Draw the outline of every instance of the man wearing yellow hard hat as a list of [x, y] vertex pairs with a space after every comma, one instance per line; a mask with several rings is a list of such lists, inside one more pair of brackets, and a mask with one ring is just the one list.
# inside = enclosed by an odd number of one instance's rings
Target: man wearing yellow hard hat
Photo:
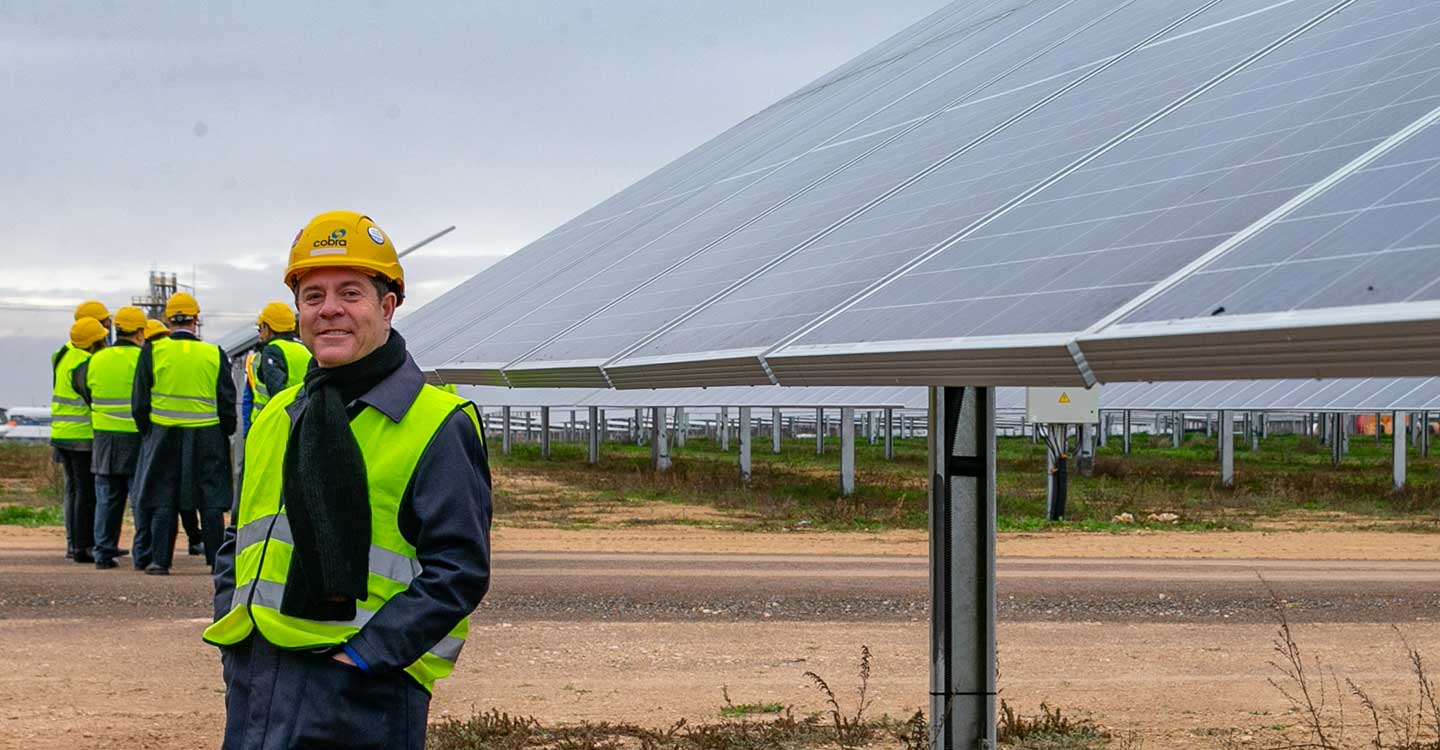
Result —
[[142, 436], [142, 448], [134, 480], [134, 505], [138, 513], [135, 565], [151, 575], [168, 575], [173, 561], [177, 513], [198, 511], [207, 562], [211, 564], [223, 538], [224, 514], [233, 499], [229, 437], [236, 429], [236, 391], [227, 356], [218, 346], [201, 341], [196, 333], [200, 309], [193, 295], [180, 291], [169, 298], [164, 311], [172, 333], [147, 342], [138, 359], [131, 405], [135, 423]]
[[114, 559], [127, 553], [119, 545], [126, 500], [139, 455], [140, 437], [131, 413], [131, 401], [137, 364], [144, 341], [145, 315], [139, 308], [128, 306], [119, 309], [114, 316], [115, 344], [98, 352], [77, 368], [76, 375], [82, 396], [89, 407], [93, 433], [92, 470], [96, 500], [94, 522], [94, 556], [97, 569], [109, 569], [118, 566]]
[[427, 384], [390, 320], [404, 296], [405, 279], [391, 240], [369, 217], [339, 210], [317, 216], [294, 238], [284, 279], [297, 299], [300, 336], [316, 359], [300, 387], [273, 394], [245, 440], [246, 467], [236, 514], [217, 562], [215, 623], [205, 630], [204, 640], [220, 647], [227, 689], [226, 750], [283, 747], [423, 748], [430, 695], [437, 681], [451, 673], [467, 636], [469, 616], [489, 588], [490, 473], [475, 405]]
[[108, 322], [110, 313], [97, 302], [86, 302], [77, 309], [67, 343], [52, 356], [51, 443], [55, 462], [61, 464], [64, 476], [63, 512], [66, 532], [67, 557], [81, 563], [94, 562], [95, 485], [91, 471], [93, 436], [89, 406], [82, 395], [84, 384], [83, 365], [105, 346], [108, 330], [94, 315], [99, 314]]
[[311, 353], [297, 338], [296, 330], [297, 324], [295, 315], [289, 304], [277, 301], [265, 305], [257, 319], [257, 333], [263, 348], [248, 361], [247, 382], [253, 390], [253, 403], [252, 420], [255, 413], [261, 411], [273, 396], [286, 389], [301, 383], [311, 360]]
[[164, 323], [156, 319], [147, 319], [146, 324], [144, 337], [146, 341], [151, 341], [157, 338], [165, 337], [169, 335], [169, 330]]

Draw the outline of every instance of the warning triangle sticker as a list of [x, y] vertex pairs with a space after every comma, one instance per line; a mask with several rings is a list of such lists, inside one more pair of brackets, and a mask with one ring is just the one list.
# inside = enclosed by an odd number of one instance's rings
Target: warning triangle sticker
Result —
[[1059, 397], [1058, 402], [1062, 404], [1067, 404], [1072, 403], [1066, 392], [1062, 392]]

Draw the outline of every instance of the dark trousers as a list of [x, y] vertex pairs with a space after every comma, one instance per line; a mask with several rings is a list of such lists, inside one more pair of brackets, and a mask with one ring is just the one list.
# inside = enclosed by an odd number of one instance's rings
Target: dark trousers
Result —
[[95, 557], [98, 561], [112, 559], [118, 555], [120, 536], [124, 516], [126, 500], [129, 493], [130, 475], [117, 475], [95, 474], [94, 479], [94, 490], [96, 497], [96, 508], [94, 522]]
[[193, 510], [179, 510], [179, 519], [185, 533], [187, 540], [187, 545], [194, 545], [201, 544], [203, 539], [198, 512]]
[[[145, 515], [149, 533], [147, 537], [149, 557], [145, 564], [169, 569], [173, 564], [175, 544], [179, 531], [178, 519], [184, 519], [187, 513], [168, 506], [148, 510], [137, 515]], [[213, 567], [215, 553], [223, 541], [224, 529], [224, 511], [203, 509], [198, 512], [199, 528], [196, 532], [203, 541], [207, 562]], [[141, 561], [138, 557], [134, 559], [139, 566]], [[196, 511], [187, 511], [193, 516]], [[137, 529], [140, 523], [137, 519]]]
[[67, 550], [79, 557], [91, 556], [95, 541], [94, 535], [96, 500], [94, 477], [90, 472], [92, 455], [90, 451], [60, 449], [56, 451], [60, 458], [64, 473], [65, 487], [63, 508], [66, 532]]
[[255, 634], [244, 642], [222, 650], [227, 714], [222, 750], [260, 750], [342, 748], [357, 750], [421, 750], [424, 743], [430, 695], [403, 671], [374, 676], [334, 660], [328, 654], [305, 651], [288, 651], [277, 648]]

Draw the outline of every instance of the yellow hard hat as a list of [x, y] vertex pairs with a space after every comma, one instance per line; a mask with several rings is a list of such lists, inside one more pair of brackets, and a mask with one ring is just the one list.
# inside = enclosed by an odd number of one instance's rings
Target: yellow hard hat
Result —
[[82, 349], [88, 349], [97, 342], [105, 339], [108, 334], [107, 329], [92, 317], [83, 317], [73, 323], [69, 334], [71, 343], [75, 346]]
[[271, 330], [278, 333], [294, 331], [296, 327], [296, 317], [294, 312], [287, 303], [277, 301], [266, 304], [257, 318], [257, 326], [262, 324], [268, 325]]
[[147, 319], [145, 327], [145, 340], [151, 340], [169, 335], [169, 330], [162, 321], [155, 319]]
[[172, 319], [178, 316], [193, 317], [197, 316], [200, 311], [198, 304], [193, 296], [185, 292], [176, 292], [167, 300], [165, 311], [166, 319]]
[[398, 296], [403, 297], [404, 282], [403, 271], [390, 238], [367, 216], [351, 211], [332, 211], [315, 216], [296, 236], [293, 242], [284, 276], [284, 283], [294, 291], [298, 279], [308, 270], [318, 268], [349, 268], [387, 279], [395, 284]]
[[144, 312], [137, 307], [126, 306], [119, 309], [114, 316], [115, 327], [120, 332], [128, 334], [144, 329], [146, 325], [146, 318]]
[[78, 321], [84, 318], [91, 318], [97, 321], [102, 321], [110, 318], [110, 314], [108, 310], [101, 302], [93, 300], [88, 300], [80, 304], [76, 309], [74, 315], [74, 319]]

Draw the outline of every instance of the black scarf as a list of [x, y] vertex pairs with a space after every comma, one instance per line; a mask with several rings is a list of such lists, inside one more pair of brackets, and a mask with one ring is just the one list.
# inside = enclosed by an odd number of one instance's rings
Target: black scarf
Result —
[[362, 453], [350, 427], [347, 405], [366, 393], [405, 363], [405, 342], [398, 332], [391, 331], [387, 343], [359, 360], [336, 368], [320, 368], [313, 361], [304, 378], [305, 405], [291, 429], [283, 471], [282, 499], [292, 532], [293, 551], [281, 608], [282, 614], [314, 620], [350, 620], [356, 615], [356, 601], [367, 598], [367, 578], [371, 522], [366, 469]]

